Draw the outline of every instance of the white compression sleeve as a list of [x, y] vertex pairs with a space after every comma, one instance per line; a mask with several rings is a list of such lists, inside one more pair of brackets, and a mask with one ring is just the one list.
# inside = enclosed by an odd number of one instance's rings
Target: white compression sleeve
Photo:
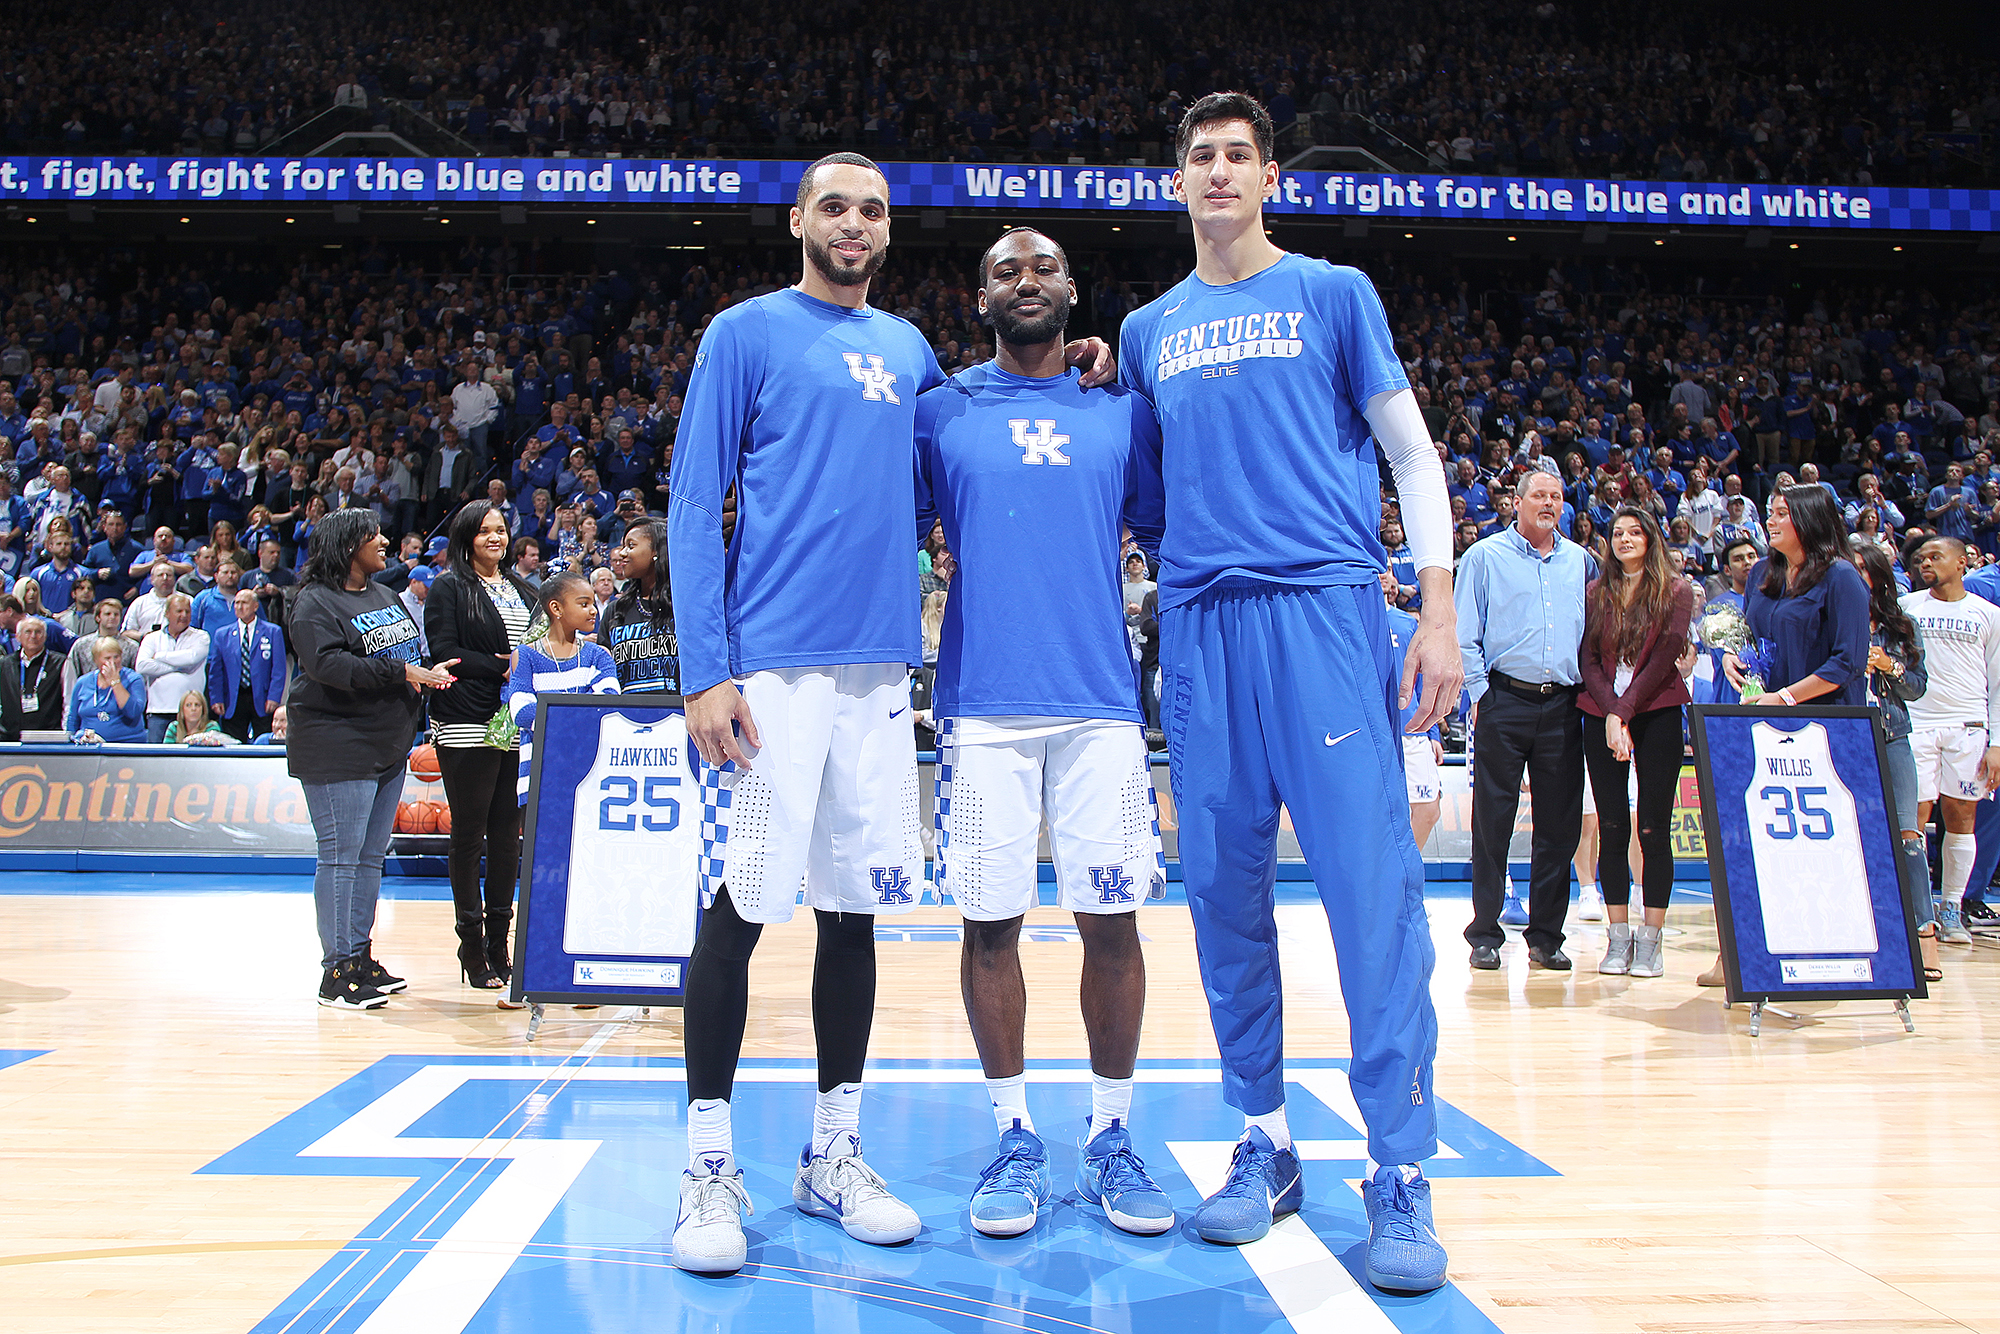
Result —
[[1418, 571], [1432, 567], [1452, 568], [1450, 512], [1444, 471], [1414, 393], [1405, 389], [1377, 394], [1367, 404], [1365, 413], [1373, 434], [1390, 465], [1400, 504], [1404, 531]]

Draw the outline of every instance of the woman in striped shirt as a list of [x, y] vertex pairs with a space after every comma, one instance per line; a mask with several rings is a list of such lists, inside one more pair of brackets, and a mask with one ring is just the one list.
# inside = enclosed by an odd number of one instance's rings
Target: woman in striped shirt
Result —
[[538, 593], [538, 603], [549, 619], [546, 637], [520, 647], [506, 689], [506, 704], [519, 730], [518, 804], [526, 805], [532, 757], [532, 732], [538, 695], [553, 693], [619, 694], [620, 686], [614, 660], [607, 649], [579, 637], [590, 632], [596, 620], [596, 602], [591, 582], [571, 569], [551, 577]]
[[[511, 543], [504, 515], [488, 500], [477, 500], [464, 505], [452, 521], [448, 543], [449, 568], [434, 581], [423, 606], [427, 642], [441, 659], [458, 658], [455, 685], [431, 698], [431, 731], [452, 821], [449, 866], [462, 971], [469, 986], [499, 990], [512, 974], [508, 940], [519, 857], [520, 809], [511, 789], [518, 762], [516, 751], [487, 743], [517, 649], [527, 637], [537, 594], [503, 564]], [[485, 862], [483, 896], [480, 875], [482, 854]]]

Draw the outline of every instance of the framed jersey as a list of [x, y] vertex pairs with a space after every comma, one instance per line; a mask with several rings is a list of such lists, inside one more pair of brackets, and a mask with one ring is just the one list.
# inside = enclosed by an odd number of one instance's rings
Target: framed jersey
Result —
[[680, 696], [660, 694], [638, 696], [550, 694], [538, 697], [525, 825], [512, 998], [533, 1003], [679, 1005], [699, 918], [697, 867], [701, 826], [697, 755], [689, 743]]
[[1909, 999], [1926, 997], [1908, 886], [1903, 881], [1884, 746], [1874, 708], [1807, 705], [1791, 708], [1732, 705], [1692, 705], [1691, 726], [1716, 914], [1730, 1000], [1756, 1003], [1779, 1000]]

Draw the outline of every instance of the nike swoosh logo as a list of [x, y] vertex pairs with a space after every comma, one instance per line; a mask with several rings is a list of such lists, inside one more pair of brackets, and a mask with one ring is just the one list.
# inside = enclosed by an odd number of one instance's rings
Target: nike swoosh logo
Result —
[[1326, 746], [1331, 747], [1336, 745], [1357, 733], [1359, 729], [1354, 729], [1338, 737], [1334, 737], [1331, 733], [1327, 734], [1324, 743]]
[[892, 721], [901, 716], [908, 711], [909, 706], [905, 705], [903, 709], [892, 712], [889, 719]]
[[1183, 298], [1182, 301], [1168, 308], [1163, 312], [1163, 316], [1170, 316], [1186, 304], [1187, 298]]
[[824, 1205], [838, 1213], [842, 1211], [844, 1195], [837, 1195], [830, 1199], [825, 1195], [809, 1186], [809, 1192]]

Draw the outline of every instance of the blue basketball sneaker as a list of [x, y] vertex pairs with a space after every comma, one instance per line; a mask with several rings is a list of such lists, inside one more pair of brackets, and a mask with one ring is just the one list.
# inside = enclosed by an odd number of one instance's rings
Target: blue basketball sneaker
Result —
[[1418, 1293], [1437, 1289], [1446, 1281], [1447, 1255], [1433, 1228], [1430, 1183], [1420, 1175], [1413, 1181], [1406, 1179], [1400, 1166], [1382, 1166], [1362, 1188], [1370, 1232], [1365, 1265], [1366, 1276], [1374, 1286], [1391, 1292]]
[[1510, 885], [1497, 919], [1499, 924], [1504, 927], [1527, 927], [1530, 923], [1530, 917], [1516, 893]]
[[1015, 1237], [1030, 1230], [1035, 1224], [1039, 1209], [1051, 1196], [1046, 1149], [1040, 1138], [1018, 1120], [1001, 1136], [999, 1154], [984, 1170], [970, 1203], [970, 1222], [979, 1233], [992, 1237]]
[[1291, 1148], [1277, 1149], [1262, 1128], [1252, 1126], [1235, 1147], [1226, 1183], [1196, 1209], [1192, 1222], [1201, 1239], [1220, 1244], [1243, 1244], [1259, 1240], [1268, 1233], [1276, 1217], [1297, 1212], [1303, 1203], [1303, 1183], [1298, 1158]]
[[1123, 1231], [1141, 1235], [1156, 1235], [1172, 1228], [1177, 1217], [1169, 1196], [1152, 1180], [1131, 1144], [1131, 1137], [1120, 1119], [1112, 1118], [1105, 1128], [1082, 1144], [1077, 1180], [1078, 1191], [1087, 1202], [1101, 1206], [1109, 1220]]

